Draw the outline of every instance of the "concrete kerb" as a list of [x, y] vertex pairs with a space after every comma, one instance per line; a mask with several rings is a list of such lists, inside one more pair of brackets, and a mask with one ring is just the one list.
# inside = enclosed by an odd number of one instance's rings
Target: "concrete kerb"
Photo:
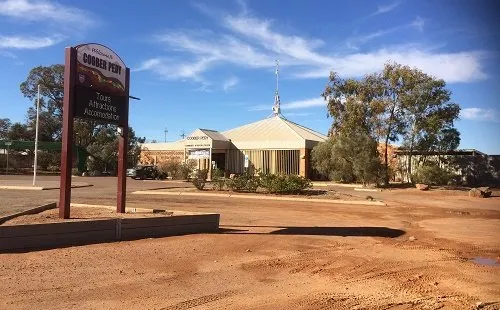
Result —
[[[0, 189], [9, 190], [51, 190], [58, 189], [61, 187], [57, 186], [28, 186], [8, 185], [0, 185]], [[90, 187], [94, 185], [86, 183], [84, 184], [76, 184], [74, 185], [72, 184], [71, 188], [77, 188]]]
[[264, 195], [251, 195], [231, 194], [209, 193], [176, 192], [147, 191], [136, 191], [131, 194], [148, 195], [155, 195], [178, 196], [191, 196], [214, 197], [234, 198], [251, 199], [266, 200], [289, 201], [303, 202], [322, 203], [342, 204], [359, 205], [368, 205], [385, 206], [386, 204], [381, 201], [357, 201], [334, 199], [301, 198], [293, 197], [266, 196]]
[[[134, 207], [135, 208], [127, 207], [126, 208], [127, 213], [154, 213], [160, 211], [167, 211], [163, 209], [138, 208]], [[116, 210], [116, 206], [102, 205], [85, 204], [77, 203], [71, 203], [70, 206], [73, 207], [79, 207], [98, 208], [102, 208], [112, 210]]]
[[381, 189], [371, 188], [354, 188], [355, 191], [359, 191], [372, 192], [379, 192], [383, 191]]
[[338, 187], [355, 188], [361, 188], [364, 186], [361, 184], [346, 184], [342, 183], [326, 182], [312, 182], [313, 187], [323, 187], [334, 186]]
[[51, 209], [55, 209], [58, 205], [54, 202], [32, 208], [19, 212], [1, 217], [0, 218], [0, 224], [4, 223], [4, 222], [17, 217], [25, 215], [34, 214], [42, 212]]
[[[36, 224], [27, 224], [7, 226], [0, 225], [0, 252], [23, 251], [54, 248], [126, 240], [132, 240], [199, 233], [215, 233], [219, 230], [220, 214], [214, 213], [190, 212], [173, 216], [146, 217], [132, 218], [108, 218], [84, 220], [80, 221]], [[87, 207], [94, 207], [114, 209], [115, 207], [99, 205], [72, 204], [72, 206]], [[44, 211], [36, 208], [27, 211], [34, 213]], [[53, 203], [48, 206], [42, 206], [49, 209], [57, 205]], [[142, 209], [150, 212], [154, 212], [154, 209]], [[24, 214], [15, 214], [19, 216]]]

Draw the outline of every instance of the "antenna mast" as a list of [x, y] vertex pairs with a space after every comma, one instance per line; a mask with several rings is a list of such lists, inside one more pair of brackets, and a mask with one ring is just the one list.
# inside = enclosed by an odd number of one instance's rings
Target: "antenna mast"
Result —
[[278, 116], [281, 115], [280, 105], [279, 88], [279, 60], [276, 60], [276, 68], [275, 72], [276, 76], [276, 89], [275, 93], [274, 104], [272, 109], [273, 113], [274, 116]]

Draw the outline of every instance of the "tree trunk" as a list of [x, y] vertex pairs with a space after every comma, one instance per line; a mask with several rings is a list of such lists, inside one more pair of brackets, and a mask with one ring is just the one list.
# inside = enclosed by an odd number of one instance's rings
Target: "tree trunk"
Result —
[[410, 144], [408, 159], [407, 170], [408, 177], [409, 183], [413, 183], [412, 168], [412, 156], [414, 144], [415, 136], [415, 127], [416, 119], [414, 119], [412, 126], [412, 132]]
[[388, 161], [388, 145], [389, 135], [387, 135], [385, 141], [385, 150], [384, 154], [385, 166], [384, 184], [386, 187], [389, 183], [389, 178]]

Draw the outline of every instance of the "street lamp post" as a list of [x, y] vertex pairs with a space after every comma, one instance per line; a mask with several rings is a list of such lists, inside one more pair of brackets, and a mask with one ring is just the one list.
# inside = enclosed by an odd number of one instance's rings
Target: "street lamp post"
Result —
[[36, 182], [37, 165], [38, 163], [37, 159], [38, 157], [38, 145], [39, 125], [39, 115], [40, 95], [40, 85], [38, 85], [37, 102], [36, 110], [35, 139], [34, 159], [33, 182], [33, 186], [35, 186]]
[[6, 175], [8, 174], [9, 166], [9, 149], [12, 144], [12, 142], [11, 141], [7, 141], [6, 143], [5, 141], [5, 146], [7, 146], [6, 161]]

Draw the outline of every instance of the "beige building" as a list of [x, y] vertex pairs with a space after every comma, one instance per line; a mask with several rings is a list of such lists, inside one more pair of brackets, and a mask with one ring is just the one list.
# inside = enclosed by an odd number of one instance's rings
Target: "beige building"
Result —
[[205, 129], [197, 129], [184, 139], [179, 141], [168, 143], [146, 143], [142, 145], [141, 163], [155, 164], [171, 160], [180, 162], [195, 161], [197, 168], [211, 170], [215, 168], [223, 170], [227, 173], [243, 173], [246, 167], [252, 171], [258, 169], [264, 173], [283, 174], [295, 174], [310, 178], [313, 177], [310, 161], [310, 153], [313, 147], [327, 139], [325, 135], [288, 120], [281, 115], [278, 110], [274, 115], [265, 119], [223, 132]]

